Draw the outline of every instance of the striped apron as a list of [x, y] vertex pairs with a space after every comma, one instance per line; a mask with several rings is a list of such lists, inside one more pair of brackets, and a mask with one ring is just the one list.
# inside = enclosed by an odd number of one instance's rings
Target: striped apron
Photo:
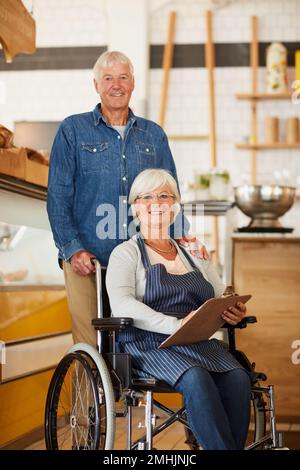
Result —
[[[154, 377], [173, 386], [185, 371], [194, 366], [201, 366], [210, 371], [223, 372], [242, 367], [223, 345], [216, 339], [205, 340], [191, 345], [174, 346], [164, 349], [158, 349], [159, 345], [169, 336], [167, 335], [148, 331], [133, 327], [129, 327], [124, 332], [120, 332], [118, 340], [120, 351], [131, 354], [135, 376], [144, 377]], [[157, 264], [151, 265], [142, 235], [138, 234], [137, 240], [141, 253], [142, 261], [146, 271], [146, 284], [143, 302], [156, 311], [180, 318], [185, 317], [188, 313], [197, 308], [210, 298], [214, 297], [214, 290], [211, 284], [206, 280], [189, 255], [181, 248], [184, 255], [193, 269], [192, 271], [181, 275], [169, 274], [163, 264]]]

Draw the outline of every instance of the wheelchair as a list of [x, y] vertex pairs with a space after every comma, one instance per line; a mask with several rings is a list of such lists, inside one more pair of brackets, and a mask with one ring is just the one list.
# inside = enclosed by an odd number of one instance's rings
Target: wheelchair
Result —
[[[97, 332], [97, 350], [89, 344], [79, 343], [72, 346], [57, 366], [51, 380], [46, 400], [45, 415], [45, 433], [46, 449], [51, 450], [113, 450], [117, 418], [126, 418], [126, 450], [153, 450], [153, 438], [177, 421], [183, 424], [186, 437], [186, 443], [191, 450], [199, 450], [199, 446], [188, 424], [184, 406], [175, 411], [152, 397], [154, 393], [178, 393], [167, 384], [151, 377], [140, 378], [135, 376], [130, 355], [117, 352], [117, 333], [133, 324], [132, 318], [114, 318], [110, 316], [109, 301], [105, 285], [106, 270], [95, 260], [96, 274], [98, 318], [91, 321]], [[274, 395], [274, 385], [261, 386], [260, 382], [267, 381], [265, 373], [255, 371], [255, 364], [250, 362], [244, 353], [236, 349], [235, 328], [246, 328], [248, 324], [257, 322], [254, 316], [247, 316], [236, 326], [226, 324], [222, 326], [228, 330], [228, 349], [250, 373], [252, 382], [251, 393], [251, 413], [254, 426], [251, 442], [247, 442], [246, 450], [259, 450], [283, 448], [283, 434], [276, 431]], [[132, 416], [134, 407], [142, 407], [144, 411], [144, 424], [140, 423], [139, 427], [144, 429], [144, 435], [135, 440], [133, 438]], [[158, 425], [158, 418], [153, 409], [162, 411], [167, 417]]]

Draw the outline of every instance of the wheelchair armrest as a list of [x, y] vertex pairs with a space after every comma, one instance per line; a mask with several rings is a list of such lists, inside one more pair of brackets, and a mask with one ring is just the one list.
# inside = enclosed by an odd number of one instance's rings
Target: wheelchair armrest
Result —
[[248, 323], [255, 323], [257, 322], [257, 318], [254, 316], [246, 316], [237, 324], [236, 325], [232, 325], [228, 323], [226, 323], [220, 328], [237, 329], [235, 328], [241, 329], [246, 328]]
[[96, 330], [105, 331], [117, 331], [125, 329], [133, 324], [133, 320], [134, 319], [130, 318], [108, 317], [110, 318], [97, 318], [92, 320], [92, 324]]

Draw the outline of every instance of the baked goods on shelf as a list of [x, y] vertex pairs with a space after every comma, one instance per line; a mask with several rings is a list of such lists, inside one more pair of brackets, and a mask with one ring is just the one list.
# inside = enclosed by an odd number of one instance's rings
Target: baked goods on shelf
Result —
[[14, 177], [40, 186], [47, 187], [48, 182], [49, 162], [48, 158], [43, 152], [32, 149], [20, 147], [15, 147], [13, 143], [13, 133], [3, 126], [0, 125], [0, 173]]

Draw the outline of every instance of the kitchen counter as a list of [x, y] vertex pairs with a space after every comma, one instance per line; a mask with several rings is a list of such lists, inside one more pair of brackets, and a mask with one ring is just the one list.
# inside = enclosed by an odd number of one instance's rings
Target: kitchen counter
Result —
[[226, 215], [227, 212], [235, 206], [235, 203], [231, 201], [206, 200], [195, 200], [193, 201], [186, 201], [182, 202], [184, 210], [184, 214], [188, 216], [189, 215], [195, 216], [196, 215], [215, 216], [219, 216]]
[[300, 242], [300, 232], [284, 233], [274, 233], [244, 232], [234, 232], [232, 236], [232, 240], [252, 241], [275, 242], [273, 241], [284, 242]]
[[238, 348], [245, 352], [251, 361], [257, 364], [257, 370], [265, 372], [268, 377], [267, 383], [275, 385], [275, 396], [276, 416], [281, 421], [290, 422], [295, 421], [300, 423], [300, 355], [298, 351], [300, 342], [300, 316], [299, 312], [300, 302], [300, 238], [299, 233], [285, 234], [252, 234], [239, 233], [233, 235], [233, 270], [232, 281], [235, 291], [240, 294], [252, 294], [252, 298], [247, 304], [248, 314], [257, 316], [258, 324], [249, 325], [246, 330], [237, 330], [237, 342]]

